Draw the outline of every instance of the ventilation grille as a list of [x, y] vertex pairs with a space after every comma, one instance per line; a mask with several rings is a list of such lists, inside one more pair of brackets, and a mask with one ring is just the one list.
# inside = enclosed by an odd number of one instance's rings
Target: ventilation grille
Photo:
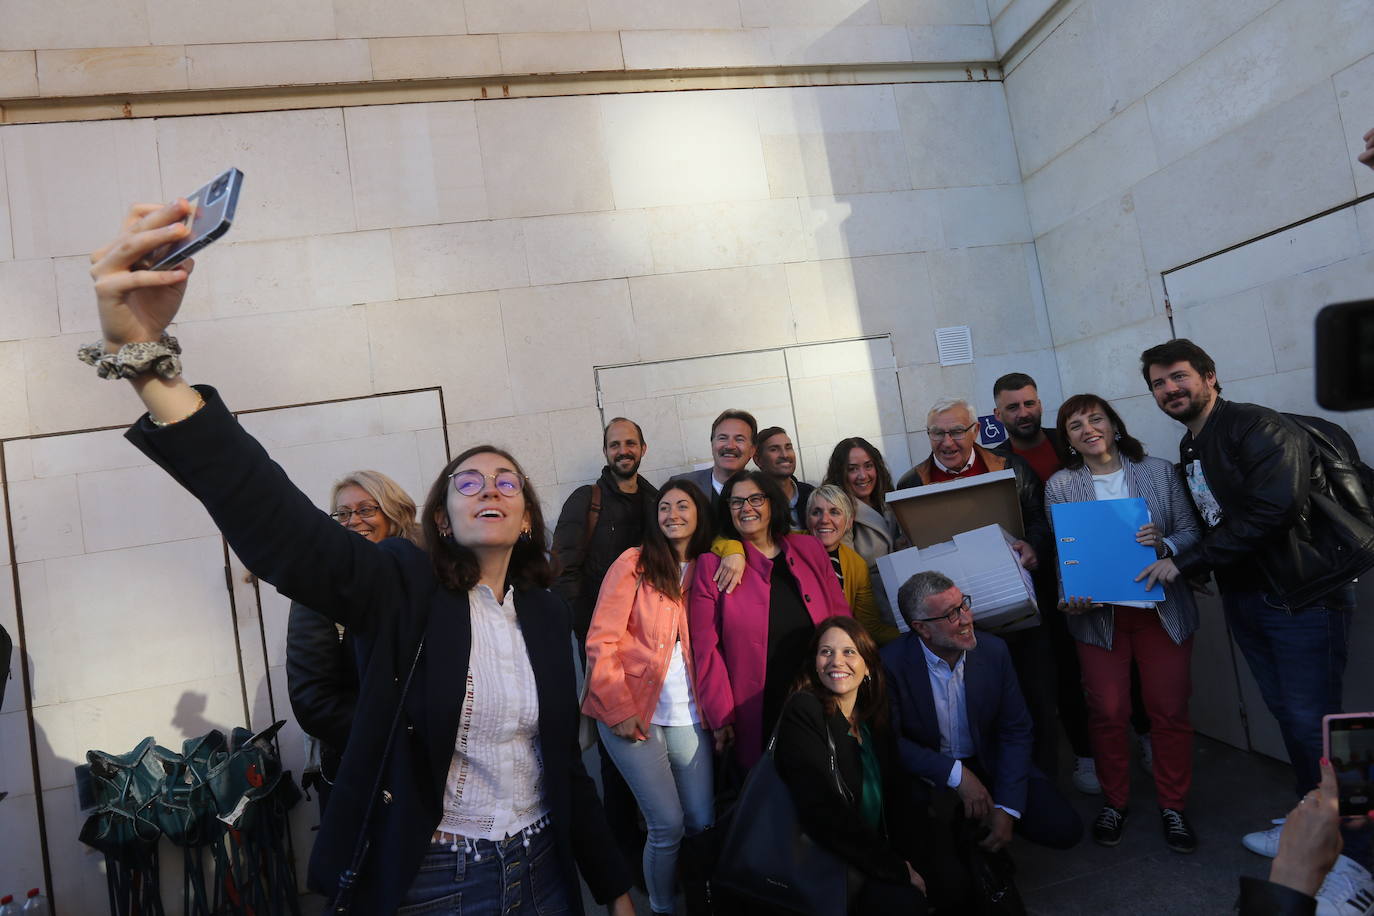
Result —
[[935, 334], [940, 366], [967, 364], [973, 362], [973, 350], [969, 326], [936, 328]]

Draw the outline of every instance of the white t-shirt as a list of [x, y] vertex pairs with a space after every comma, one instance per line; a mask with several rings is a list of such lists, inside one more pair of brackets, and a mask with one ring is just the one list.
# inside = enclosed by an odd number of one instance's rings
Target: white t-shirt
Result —
[[[652, 724], [667, 726], [682, 726], [695, 724], [700, 720], [691, 690], [680, 638], [675, 643], [655, 709], [651, 719]], [[684, 578], [688, 564], [682, 563], [680, 567]]]

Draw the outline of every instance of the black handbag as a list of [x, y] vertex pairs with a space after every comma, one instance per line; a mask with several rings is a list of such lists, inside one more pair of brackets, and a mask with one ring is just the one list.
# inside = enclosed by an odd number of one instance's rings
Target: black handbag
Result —
[[965, 829], [962, 840], [966, 845], [971, 883], [971, 896], [969, 913], [973, 916], [1026, 916], [1026, 910], [1014, 880], [1014, 863], [1005, 849], [992, 853], [978, 846], [978, 840], [987, 833], [985, 828], [980, 831]]
[[[840, 916], [847, 912], [850, 886], [848, 866], [830, 852], [816, 845], [803, 831], [792, 796], [777, 771], [774, 756], [776, 729], [766, 750], [747, 777], [723, 843], [713, 883], [734, 894], [784, 911], [812, 916]], [[852, 796], [838, 773], [834, 743], [827, 727], [831, 772], [838, 793], [852, 804]]]
[[359, 830], [351, 863], [339, 876], [338, 885], [333, 899], [326, 908], [327, 912], [336, 916], [347, 916], [352, 912], [353, 894], [358, 877], [365, 861], [370, 844], [369, 835], [370, 827], [396, 733], [404, 710], [405, 699], [408, 692], [422, 653], [425, 641], [422, 636], [403, 685], [381, 758], [362, 824]]

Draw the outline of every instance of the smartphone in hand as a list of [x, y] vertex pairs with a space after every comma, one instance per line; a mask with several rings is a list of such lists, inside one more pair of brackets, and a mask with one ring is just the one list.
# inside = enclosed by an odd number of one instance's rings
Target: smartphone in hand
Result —
[[1336, 774], [1339, 793], [1339, 815], [1344, 816], [1365, 816], [1374, 806], [1374, 712], [1328, 715], [1323, 717], [1323, 735], [1324, 751]]
[[232, 222], [244, 176], [238, 168], [230, 168], [186, 197], [191, 207], [185, 219], [190, 229], [189, 235], [179, 241], [156, 249], [147, 257], [145, 269], [158, 270], [172, 269], [204, 248], [227, 232]]

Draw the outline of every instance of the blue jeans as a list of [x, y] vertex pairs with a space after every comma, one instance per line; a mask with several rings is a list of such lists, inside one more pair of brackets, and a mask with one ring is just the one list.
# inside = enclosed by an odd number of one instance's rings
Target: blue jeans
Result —
[[550, 916], [570, 912], [569, 896], [551, 828], [547, 826], [530, 838], [527, 848], [522, 834], [499, 841], [456, 841], [456, 852], [446, 843], [432, 845], [422, 861], [419, 871], [396, 912], [396, 916], [515, 916]]
[[670, 913], [674, 911], [675, 877], [679, 849], [683, 836], [700, 833], [712, 824], [713, 816], [713, 775], [712, 742], [700, 725], [674, 726], [649, 725], [649, 740], [637, 741], [617, 737], [605, 723], [597, 722], [603, 744], [633, 793], [645, 818], [648, 834], [643, 856], [643, 871], [653, 912]]
[[1294, 772], [1296, 792], [1300, 795], [1315, 787], [1320, 780], [1319, 761], [1323, 754], [1322, 717], [1342, 710], [1342, 682], [1347, 659], [1348, 636], [1355, 602], [1353, 582], [1340, 587], [1319, 602], [1290, 612], [1260, 591], [1223, 591], [1221, 598], [1234, 640], [1244, 655], [1265, 702], [1278, 723]]

